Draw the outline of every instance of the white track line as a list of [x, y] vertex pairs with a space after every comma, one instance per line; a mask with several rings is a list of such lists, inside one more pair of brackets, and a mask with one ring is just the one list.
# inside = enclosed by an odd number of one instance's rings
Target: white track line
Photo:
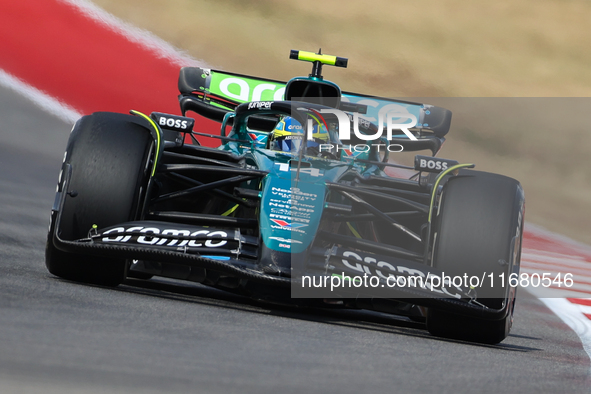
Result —
[[567, 324], [580, 338], [584, 348], [588, 355], [591, 357], [591, 320], [585, 317], [583, 310], [579, 305], [576, 305], [563, 298], [540, 298], [541, 301]]
[[0, 69], [0, 85], [1, 85], [19, 94], [28, 99], [42, 109], [57, 117], [67, 123], [73, 124], [78, 119], [82, 116], [77, 110], [42, 91], [30, 85], [16, 77]]
[[[86, 0], [59, 0], [75, 8], [81, 13], [98, 22], [109, 29], [147, 49], [153, 53], [155, 57], [166, 59], [177, 66], [190, 66], [211, 67], [203, 61], [195, 59], [150, 32], [131, 25], [108, 13], [91, 2]], [[12, 90], [30, 100], [44, 110], [67, 123], [72, 124], [83, 115], [69, 105], [30, 85], [22, 80], [0, 69], [0, 85]]]
[[[553, 274], [560, 272], [563, 276], [567, 272], [575, 273], [574, 277], [575, 285], [578, 281], [587, 282], [572, 287], [570, 292], [565, 289], [552, 289], [532, 288], [526, 289], [531, 293], [536, 296], [552, 311], [572, 329], [579, 337], [587, 354], [591, 359], [591, 307], [574, 303], [578, 300], [591, 300], [590, 288], [586, 284], [591, 282], [591, 265], [588, 261], [591, 251], [590, 247], [544, 229], [528, 224], [528, 231], [535, 236], [547, 237], [560, 242], [562, 245], [571, 247], [572, 253], [568, 255], [544, 250], [523, 248], [522, 257], [522, 272], [531, 273], [536, 272], [540, 273], [549, 272]], [[570, 301], [567, 297], [576, 300]]]
[[203, 61], [194, 59], [185, 52], [177, 48], [150, 32], [132, 25], [108, 13], [91, 2], [86, 0], [59, 0], [79, 10], [79, 12], [100, 23], [111, 30], [149, 50], [158, 58], [166, 59], [179, 66], [197, 66], [211, 68]]
[[[210, 67], [206, 63], [195, 59], [150, 32], [131, 25], [108, 13], [87, 0], [60, 0], [76, 8], [82, 13], [97, 21], [130, 40], [150, 50], [158, 58], [164, 58], [177, 65], [182, 66], [193, 65], [191, 66]], [[75, 122], [81, 115], [76, 110], [0, 69], [0, 84], [26, 97], [48, 112], [69, 123]], [[591, 308], [574, 304], [563, 298], [540, 298], [541, 301], [575, 331], [580, 338], [584, 348], [591, 359], [591, 320], [584, 315]], [[575, 249], [591, 251], [591, 247], [576, 242], [568, 238], [528, 224], [528, 231], [549, 237], [571, 246]], [[534, 250], [524, 250], [524, 265], [532, 267], [534, 260], [551, 261], [561, 260], [562, 256], [556, 256], [555, 259], [541, 256]], [[571, 264], [580, 259], [577, 255], [570, 256]], [[533, 261], [527, 261], [527, 257], [531, 257]], [[591, 271], [588, 277], [591, 278]]]

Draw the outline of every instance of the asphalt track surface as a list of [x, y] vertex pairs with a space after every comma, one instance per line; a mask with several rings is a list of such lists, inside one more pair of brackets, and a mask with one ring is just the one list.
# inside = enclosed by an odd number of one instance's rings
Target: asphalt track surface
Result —
[[538, 300], [522, 291], [518, 300], [512, 334], [499, 346], [484, 346], [430, 337], [422, 325], [380, 314], [342, 311], [301, 310], [273, 307], [197, 285], [154, 279], [150, 281], [131, 280], [115, 289], [77, 284], [53, 277], [44, 267], [44, 247], [49, 215], [60, 165], [70, 126], [38, 109], [29, 101], [6, 89], [0, 87], [0, 393], [180, 392], [258, 393], [325, 392], [351, 393], [370, 392], [572, 392], [590, 392], [589, 360], [577, 336]]

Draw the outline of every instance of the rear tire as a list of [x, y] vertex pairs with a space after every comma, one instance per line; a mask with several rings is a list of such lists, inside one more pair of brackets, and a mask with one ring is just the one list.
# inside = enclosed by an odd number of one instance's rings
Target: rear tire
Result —
[[[473, 171], [468, 171], [462, 175], [450, 179], [444, 188], [435, 223], [433, 266], [442, 271], [448, 276], [464, 275], [481, 277], [486, 272], [486, 285], [490, 284], [488, 275], [492, 274], [495, 281], [493, 286], [477, 288], [477, 294], [484, 294], [486, 298], [478, 298], [477, 301], [491, 308], [504, 309], [505, 317], [499, 320], [490, 320], [455, 314], [429, 307], [427, 315], [427, 329], [432, 335], [449, 338], [492, 344], [498, 343], [505, 339], [511, 330], [516, 288], [507, 286], [509, 274], [519, 271], [524, 205], [523, 189], [517, 180], [495, 174]], [[505, 276], [505, 287], [501, 287], [499, 276], [503, 272]]]
[[[137, 118], [129, 115], [110, 113], [96, 113], [82, 118], [75, 124], [68, 142], [58, 186], [58, 192], [68, 193], [61, 208], [61, 219], [60, 228], [56, 229], [57, 212], [53, 212], [46, 247], [46, 266], [50, 273], [69, 280], [109, 286], [117, 286], [125, 279], [128, 262], [124, 259], [104, 258], [99, 256], [68, 253], [56, 248], [53, 242], [55, 231], [64, 240], [75, 240], [87, 237], [90, 230], [94, 224], [101, 228], [136, 219], [141, 214], [142, 200], [145, 194], [149, 177], [148, 164], [152, 140], [149, 130], [144, 127]], [[63, 190], [68, 163], [72, 171], [68, 190]]]

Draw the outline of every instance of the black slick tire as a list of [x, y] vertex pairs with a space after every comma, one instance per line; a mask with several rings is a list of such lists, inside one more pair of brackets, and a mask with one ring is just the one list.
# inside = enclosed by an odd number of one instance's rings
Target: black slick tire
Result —
[[[503, 309], [504, 317], [499, 320], [489, 320], [476, 317], [455, 314], [429, 307], [427, 315], [427, 329], [434, 336], [491, 344], [499, 343], [507, 337], [511, 328], [515, 301], [515, 288], [508, 286], [508, 275], [519, 270], [524, 207], [524, 193], [518, 181], [504, 176], [476, 171], [466, 171], [461, 175], [451, 178], [444, 187], [435, 221], [435, 230], [433, 252], [433, 266], [451, 276], [477, 276], [481, 278], [486, 273], [485, 285], [477, 290], [478, 294], [486, 295], [486, 299], [480, 297], [476, 300], [490, 308]], [[505, 276], [505, 286], [501, 286], [500, 274]], [[493, 287], [489, 285], [489, 274], [494, 278]]]
[[[85, 238], [94, 224], [101, 228], [136, 219], [140, 212], [149, 177], [149, 157], [153, 140], [148, 129], [135, 117], [128, 115], [102, 112], [83, 117], [75, 124], [68, 142], [58, 186], [58, 192], [67, 193], [62, 207], [60, 227], [56, 228], [56, 211], [52, 213], [46, 248], [46, 267], [53, 275], [70, 280], [115, 287], [125, 279], [127, 268], [127, 261], [123, 259], [104, 258], [99, 256], [68, 253], [56, 248], [53, 241], [55, 232], [64, 240], [70, 241]], [[66, 165], [71, 165], [71, 175], [68, 190], [63, 190]]]

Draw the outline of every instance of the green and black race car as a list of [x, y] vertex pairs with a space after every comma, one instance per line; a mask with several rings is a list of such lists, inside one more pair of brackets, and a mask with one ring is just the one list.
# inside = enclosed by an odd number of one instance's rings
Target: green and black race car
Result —
[[[288, 83], [193, 67], [181, 68], [179, 81], [181, 116], [154, 112], [149, 116], [132, 110], [130, 115], [102, 112], [82, 117], [74, 126], [65, 153], [52, 213], [46, 251], [46, 266], [53, 275], [76, 281], [115, 286], [129, 277], [144, 279], [159, 276], [197, 282], [261, 300], [311, 307], [359, 308], [391, 313], [426, 322], [427, 329], [434, 335], [486, 343], [502, 342], [511, 328], [516, 289], [508, 284], [510, 277], [519, 273], [525, 195], [518, 181], [504, 176], [471, 170], [474, 166], [436, 157], [450, 127], [451, 111], [435, 106], [345, 92], [322, 77], [322, 65], [346, 67], [348, 59], [302, 51], [291, 51], [291, 58], [313, 62], [310, 76], [293, 78]], [[221, 122], [219, 135], [202, 134], [189, 112]], [[413, 167], [396, 162], [396, 153], [424, 150], [431, 154], [415, 156]], [[198, 142], [205, 137], [218, 139], [219, 147], [205, 147]]]

